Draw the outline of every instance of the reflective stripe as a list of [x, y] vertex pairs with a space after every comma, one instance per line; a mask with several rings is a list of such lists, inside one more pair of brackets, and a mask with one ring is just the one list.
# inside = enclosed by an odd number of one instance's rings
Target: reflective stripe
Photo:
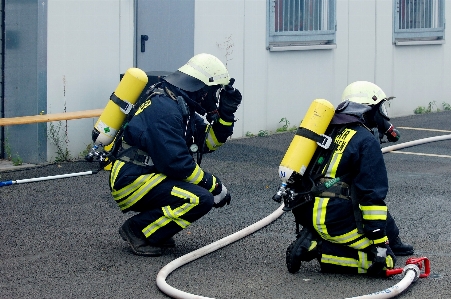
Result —
[[353, 267], [357, 268], [360, 264], [358, 260], [352, 258], [340, 257], [331, 255], [323, 254], [321, 258], [321, 262], [323, 263], [339, 265], [340, 266]]
[[387, 218], [387, 206], [360, 206], [364, 220], [386, 220]]
[[327, 204], [329, 200], [329, 198], [325, 198], [315, 197], [315, 199], [313, 211], [313, 225], [316, 231], [326, 240], [329, 236], [326, 225], [325, 226], [326, 210]]
[[326, 254], [323, 254], [321, 258], [321, 263], [338, 265], [339, 266], [349, 267], [356, 268], [358, 273], [363, 274], [363, 273], [367, 273], [367, 270], [371, 264], [371, 261], [368, 260], [368, 254], [362, 251], [358, 251], [358, 253], [359, 259], [357, 260], [352, 258], [335, 256]]
[[143, 175], [138, 178], [135, 182], [139, 180], [144, 181], [144, 184], [137, 189], [128, 197], [124, 200], [117, 202], [121, 210], [125, 210], [134, 204], [148, 193], [153, 188], [166, 178], [166, 175], [160, 174], [151, 174], [149, 175]]
[[112, 189], [114, 185], [114, 183], [120, 170], [125, 163], [117, 160], [113, 164], [110, 176], [110, 185]]
[[368, 260], [368, 254], [362, 251], [358, 251], [360, 265], [358, 269], [358, 273], [361, 274], [367, 273], [367, 269], [369, 268], [372, 263], [372, 261]]
[[394, 268], [394, 263], [393, 259], [389, 254], [386, 258], [386, 267], [391, 269]]
[[216, 187], [217, 180], [215, 176], [212, 176], [212, 186], [209, 190], [209, 192], [213, 192], [213, 191]]
[[349, 142], [355, 134], [357, 131], [350, 129], [344, 129], [343, 132], [335, 137], [334, 141], [337, 146], [331, 159], [331, 161], [327, 170], [326, 177], [333, 178], [335, 178], [337, 169], [342, 157], [343, 153]]
[[372, 244], [377, 244], [386, 243], [388, 241], [388, 237], [386, 236], [385, 236], [382, 238], [371, 241], [374, 243]]
[[135, 181], [119, 190], [117, 190], [113, 189], [111, 193], [112, 193], [113, 198], [117, 201], [118, 201], [128, 196], [143, 185], [146, 181], [150, 179], [154, 174], [149, 174], [151, 175], [142, 176], [138, 177]]
[[151, 174], [141, 175], [130, 184], [124, 187], [119, 190], [113, 188], [115, 181], [120, 170], [125, 163], [121, 161], [116, 161], [113, 166], [111, 174], [110, 183], [112, 187], [111, 194], [121, 210], [124, 210], [130, 207], [134, 204], [150, 191], [154, 187], [166, 178], [166, 176], [162, 174], [157, 174], [153, 173]]
[[200, 166], [196, 164], [196, 166], [192, 173], [185, 179], [185, 181], [193, 184], [199, 184], [203, 178], [204, 176], [204, 172], [200, 167]]
[[327, 205], [329, 202], [330, 198], [315, 197], [315, 200], [313, 210], [313, 225], [316, 231], [320, 234], [322, 238], [330, 242], [335, 243], [342, 244], [357, 250], [360, 250], [365, 248], [372, 244], [372, 242], [362, 234], [359, 234], [357, 228], [356, 228], [351, 231], [341, 235], [335, 236], [331, 236], [328, 231], [326, 224]]
[[199, 197], [192, 193], [186, 190], [176, 187], [172, 188], [171, 195], [185, 199], [190, 201], [172, 210], [170, 206], [162, 207], [162, 211], [164, 215], [152, 223], [145, 227], [142, 231], [147, 238], [157, 231], [159, 228], [163, 227], [172, 221], [184, 229], [191, 224], [187, 221], [181, 218], [180, 217], [186, 214], [192, 209], [199, 204]]
[[210, 126], [210, 129], [208, 133], [207, 132], [206, 144], [209, 150], [215, 150], [222, 145], [224, 144], [218, 141], [212, 128]]
[[225, 126], [232, 126], [233, 122], [228, 122], [224, 120], [221, 118], [219, 118], [219, 123], [220, 123]]
[[355, 242], [348, 245], [348, 246], [358, 250], [361, 250], [366, 248], [371, 245], [372, 245], [372, 241], [365, 237]]
[[317, 241], [313, 240], [312, 242], [311, 240], [311, 244], [309, 248], [308, 247], [308, 251], [310, 251], [316, 248], [317, 246]]

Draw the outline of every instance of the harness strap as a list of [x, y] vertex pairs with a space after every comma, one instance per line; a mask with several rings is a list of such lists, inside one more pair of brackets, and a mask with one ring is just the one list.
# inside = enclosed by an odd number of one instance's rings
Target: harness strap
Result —
[[110, 100], [114, 102], [115, 104], [119, 106], [120, 110], [125, 114], [129, 114], [132, 109], [133, 109], [134, 105], [131, 103], [116, 96], [117, 95], [113, 92], [110, 97]]
[[320, 183], [312, 188], [312, 193], [314, 196], [325, 197], [337, 197], [350, 200], [350, 186], [346, 183], [341, 181], [341, 178], [336, 178], [332, 179], [326, 178], [320, 178]]
[[322, 134], [320, 135], [308, 129], [301, 127], [299, 127], [296, 132], [296, 135], [304, 137], [312, 140], [317, 142], [318, 145], [323, 148], [328, 149], [332, 143], [332, 138], [329, 136]]
[[123, 141], [122, 144], [122, 149], [123, 149], [118, 155], [117, 159], [124, 162], [128, 162], [133, 163], [137, 165], [144, 166], [148, 167], [153, 166], [153, 162], [150, 156], [145, 152], [141, 150], [136, 147], [128, 145], [128, 144]]

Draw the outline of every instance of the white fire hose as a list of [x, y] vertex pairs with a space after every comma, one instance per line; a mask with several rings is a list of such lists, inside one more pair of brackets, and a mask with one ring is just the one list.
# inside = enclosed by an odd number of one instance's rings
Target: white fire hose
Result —
[[[278, 209], [271, 214], [257, 222], [235, 233], [180, 257], [174, 260], [162, 268], [157, 275], [156, 282], [159, 289], [170, 297], [180, 299], [215, 299], [213, 298], [200, 296], [178, 290], [166, 283], [166, 277], [176, 269], [192, 261], [219, 249], [249, 235], [260, 229], [274, 221], [284, 213], [282, 204]], [[378, 299], [391, 298], [399, 294], [420, 277], [427, 277], [420, 274], [420, 267], [415, 263], [406, 265], [402, 272], [405, 276], [401, 281], [392, 287], [385, 290], [358, 297], [346, 298], [349, 299]], [[451, 139], [451, 134], [420, 139], [413, 141], [398, 144], [382, 148], [382, 153], [387, 153], [396, 150], [432, 142]]]

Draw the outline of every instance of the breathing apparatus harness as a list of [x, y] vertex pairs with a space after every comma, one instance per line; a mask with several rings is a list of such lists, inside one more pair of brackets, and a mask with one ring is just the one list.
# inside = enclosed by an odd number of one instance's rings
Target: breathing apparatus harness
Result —
[[[329, 127], [324, 135], [319, 135], [304, 128], [299, 128], [296, 134], [309, 139], [316, 141], [319, 146], [315, 152], [304, 174], [294, 173], [288, 180], [286, 185], [281, 187], [277, 193], [273, 196], [273, 200], [280, 203], [283, 199], [284, 205], [283, 211], [291, 211], [301, 206], [313, 201], [315, 197], [337, 197], [350, 200], [352, 201], [354, 216], [357, 226], [358, 232], [363, 234], [363, 220], [355, 190], [353, 184], [350, 185], [345, 182], [350, 174], [346, 173], [340, 177], [332, 178], [326, 177], [326, 172], [331, 162], [332, 156], [338, 145], [334, 141], [336, 137], [341, 134], [349, 123], [355, 123], [361, 125], [371, 132], [372, 130], [365, 125], [364, 114], [370, 111], [370, 107], [350, 102], [344, 102], [337, 107], [335, 115], [335, 119]], [[296, 233], [299, 233], [299, 226], [300, 224], [296, 218]], [[371, 114], [372, 119], [375, 116]]]
[[[159, 82], [149, 87], [146, 93], [148, 96], [141, 99], [131, 108], [124, 122], [116, 136], [110, 151], [105, 153], [105, 159], [100, 162], [102, 167], [117, 160], [133, 163], [140, 166], [149, 167], [154, 166], [151, 157], [144, 151], [135, 146], [131, 146], [122, 140], [125, 129], [138, 110], [141, 105], [151, 100], [152, 97], [163, 94], [176, 101], [184, 119], [186, 118], [186, 124], [185, 135], [189, 126], [195, 136], [196, 134], [195, 123], [191, 120], [191, 116], [195, 113], [205, 113], [205, 110], [197, 103], [193, 100], [181, 89], [174, 87], [177, 91], [174, 91], [165, 86], [163, 82]], [[197, 154], [197, 164], [200, 165], [203, 153], [203, 146], [207, 138], [207, 134], [205, 134], [202, 144], [193, 138], [193, 142], [189, 148], [191, 155]], [[213, 120], [208, 124], [206, 132], [207, 132], [215, 120]], [[190, 110], [187, 100], [194, 109]]]
[[[284, 194], [278, 193], [272, 198], [277, 202], [281, 202], [282, 198], [285, 204], [284, 211], [290, 211], [296, 207], [304, 204], [313, 199], [313, 197], [320, 195], [326, 192], [333, 194], [341, 193], [341, 179], [337, 178], [329, 180], [324, 177], [323, 170], [327, 169], [331, 157], [337, 145], [332, 140], [345, 128], [334, 126], [332, 130], [323, 135], [319, 135], [304, 128], [299, 128], [296, 133], [297, 135], [320, 142], [325, 146], [318, 147], [306, 171], [302, 176], [297, 173], [293, 174], [287, 182], [287, 187], [285, 191], [290, 190], [292, 191]], [[315, 184], [319, 181], [319, 184]]]

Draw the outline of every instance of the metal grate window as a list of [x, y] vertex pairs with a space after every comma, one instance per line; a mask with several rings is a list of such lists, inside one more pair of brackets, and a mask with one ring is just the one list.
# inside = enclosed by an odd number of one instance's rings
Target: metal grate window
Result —
[[394, 27], [393, 42], [396, 44], [400, 42], [417, 41], [443, 41], [444, 39], [445, 22], [444, 17], [444, 0], [394, 0]]
[[336, 23], [335, 0], [268, 0], [268, 22], [269, 26], [268, 31], [268, 46], [297, 46], [320, 45], [335, 44]]

